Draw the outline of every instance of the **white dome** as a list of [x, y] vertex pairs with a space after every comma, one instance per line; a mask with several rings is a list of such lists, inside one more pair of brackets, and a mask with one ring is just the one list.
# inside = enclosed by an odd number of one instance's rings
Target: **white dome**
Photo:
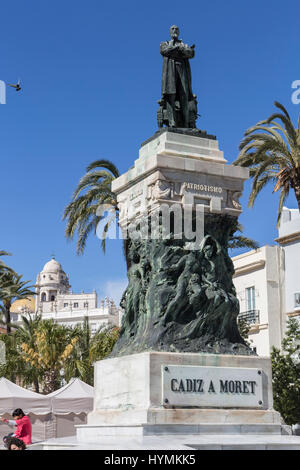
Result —
[[63, 272], [62, 265], [53, 258], [48, 262], [45, 265], [42, 271], [42, 273], [56, 273]]

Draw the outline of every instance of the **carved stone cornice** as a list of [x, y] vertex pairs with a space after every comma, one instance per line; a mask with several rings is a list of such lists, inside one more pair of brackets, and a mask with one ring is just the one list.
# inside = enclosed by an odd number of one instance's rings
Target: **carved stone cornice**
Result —
[[295, 317], [300, 316], [300, 309], [296, 309], [298, 310], [295, 310], [291, 312], [287, 312], [286, 315], [289, 317]]
[[299, 240], [300, 240], [300, 231], [280, 237], [276, 238], [275, 241], [281, 245], [282, 245], [293, 242]]
[[234, 278], [244, 274], [259, 270], [265, 267], [265, 260], [260, 260], [258, 261], [252, 262], [242, 266], [235, 268], [235, 272], [233, 276]]

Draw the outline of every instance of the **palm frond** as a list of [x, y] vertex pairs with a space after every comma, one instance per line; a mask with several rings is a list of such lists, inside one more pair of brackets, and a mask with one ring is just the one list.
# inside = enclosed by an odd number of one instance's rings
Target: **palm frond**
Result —
[[254, 182], [252, 182], [252, 189], [249, 198], [248, 203], [249, 207], [253, 207], [255, 201], [258, 195], [262, 190], [269, 182], [274, 181], [274, 176], [271, 175], [273, 174], [266, 174], [257, 179], [254, 185]]
[[283, 207], [286, 199], [288, 195], [288, 194], [283, 187], [283, 189], [281, 191], [279, 203], [278, 207], [277, 218], [277, 226], [278, 228], [280, 224], [280, 220], [282, 212]]
[[270, 182], [274, 183], [273, 193], [281, 189], [278, 213], [281, 214], [283, 203], [288, 194], [290, 188], [294, 189], [298, 204], [300, 210], [300, 137], [300, 114], [299, 116], [297, 128], [295, 129], [288, 112], [284, 106], [278, 102], [274, 102], [275, 106], [282, 112], [275, 112], [268, 118], [247, 129], [244, 136], [240, 144], [240, 152], [236, 160], [233, 164], [249, 168], [250, 177], [253, 178], [251, 191], [248, 202], [248, 206], [252, 207], [260, 191]]
[[[65, 230], [65, 236], [72, 240], [76, 233], [78, 237], [76, 247], [77, 254], [83, 254], [88, 237], [93, 231], [96, 234], [97, 225], [101, 219], [97, 211], [99, 207], [104, 204], [108, 204], [112, 206], [117, 210], [117, 202], [115, 194], [111, 191], [111, 184], [113, 180], [119, 176], [119, 172], [116, 166], [111, 162], [104, 159], [93, 161], [87, 168], [87, 172], [80, 180], [73, 194], [72, 201], [64, 208], [63, 218], [67, 223]], [[101, 245], [105, 252], [105, 246]]]
[[87, 169], [87, 172], [94, 170], [96, 168], [102, 167], [105, 168], [111, 172], [115, 178], [119, 177], [120, 175], [118, 168], [109, 160], [103, 159], [99, 159], [101, 160], [97, 160], [88, 165]]

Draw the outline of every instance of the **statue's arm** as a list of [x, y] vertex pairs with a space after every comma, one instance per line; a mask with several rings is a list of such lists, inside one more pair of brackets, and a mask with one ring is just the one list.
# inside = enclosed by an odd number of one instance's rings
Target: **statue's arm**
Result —
[[177, 273], [183, 270], [185, 266], [187, 255], [184, 255], [178, 262], [172, 265], [167, 267], [163, 269], [169, 273]]
[[161, 55], [168, 57], [174, 56], [174, 54], [177, 54], [178, 56], [179, 51], [179, 47], [180, 45], [178, 43], [174, 45], [171, 44], [167, 42], [162, 42], [160, 45], [160, 51]]
[[193, 58], [195, 54], [194, 47], [196, 46], [193, 46], [189, 47], [189, 46], [185, 44], [181, 44], [180, 52], [184, 58]]
[[160, 52], [163, 56], [170, 57], [174, 57], [189, 58], [193, 58], [195, 53], [194, 52], [194, 46], [189, 47], [188, 45], [181, 43], [183, 42], [178, 42], [174, 45], [168, 42], [162, 42], [160, 45]]
[[174, 45], [166, 41], [167, 42], [162, 42], [160, 45], [160, 54], [166, 57], [192, 57], [194, 56], [193, 49], [189, 47], [181, 42], [178, 42]]

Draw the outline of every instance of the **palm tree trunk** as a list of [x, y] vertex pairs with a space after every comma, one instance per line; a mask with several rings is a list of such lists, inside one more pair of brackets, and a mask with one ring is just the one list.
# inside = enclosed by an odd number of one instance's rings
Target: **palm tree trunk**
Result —
[[11, 319], [10, 309], [11, 307], [11, 302], [9, 301], [4, 301], [5, 313], [5, 321], [8, 335], [10, 332], [11, 334], [11, 325], [10, 327]]
[[39, 393], [39, 383], [37, 379], [34, 380], [34, 386], [36, 394], [37, 393]]
[[296, 182], [298, 183], [294, 183], [294, 190], [298, 205], [299, 213], [300, 211], [300, 183]]
[[44, 383], [43, 392], [44, 394], [48, 394], [54, 392], [57, 388], [57, 381], [58, 383], [57, 376], [57, 371], [55, 370], [48, 370], [50, 371], [46, 371], [44, 375]]

